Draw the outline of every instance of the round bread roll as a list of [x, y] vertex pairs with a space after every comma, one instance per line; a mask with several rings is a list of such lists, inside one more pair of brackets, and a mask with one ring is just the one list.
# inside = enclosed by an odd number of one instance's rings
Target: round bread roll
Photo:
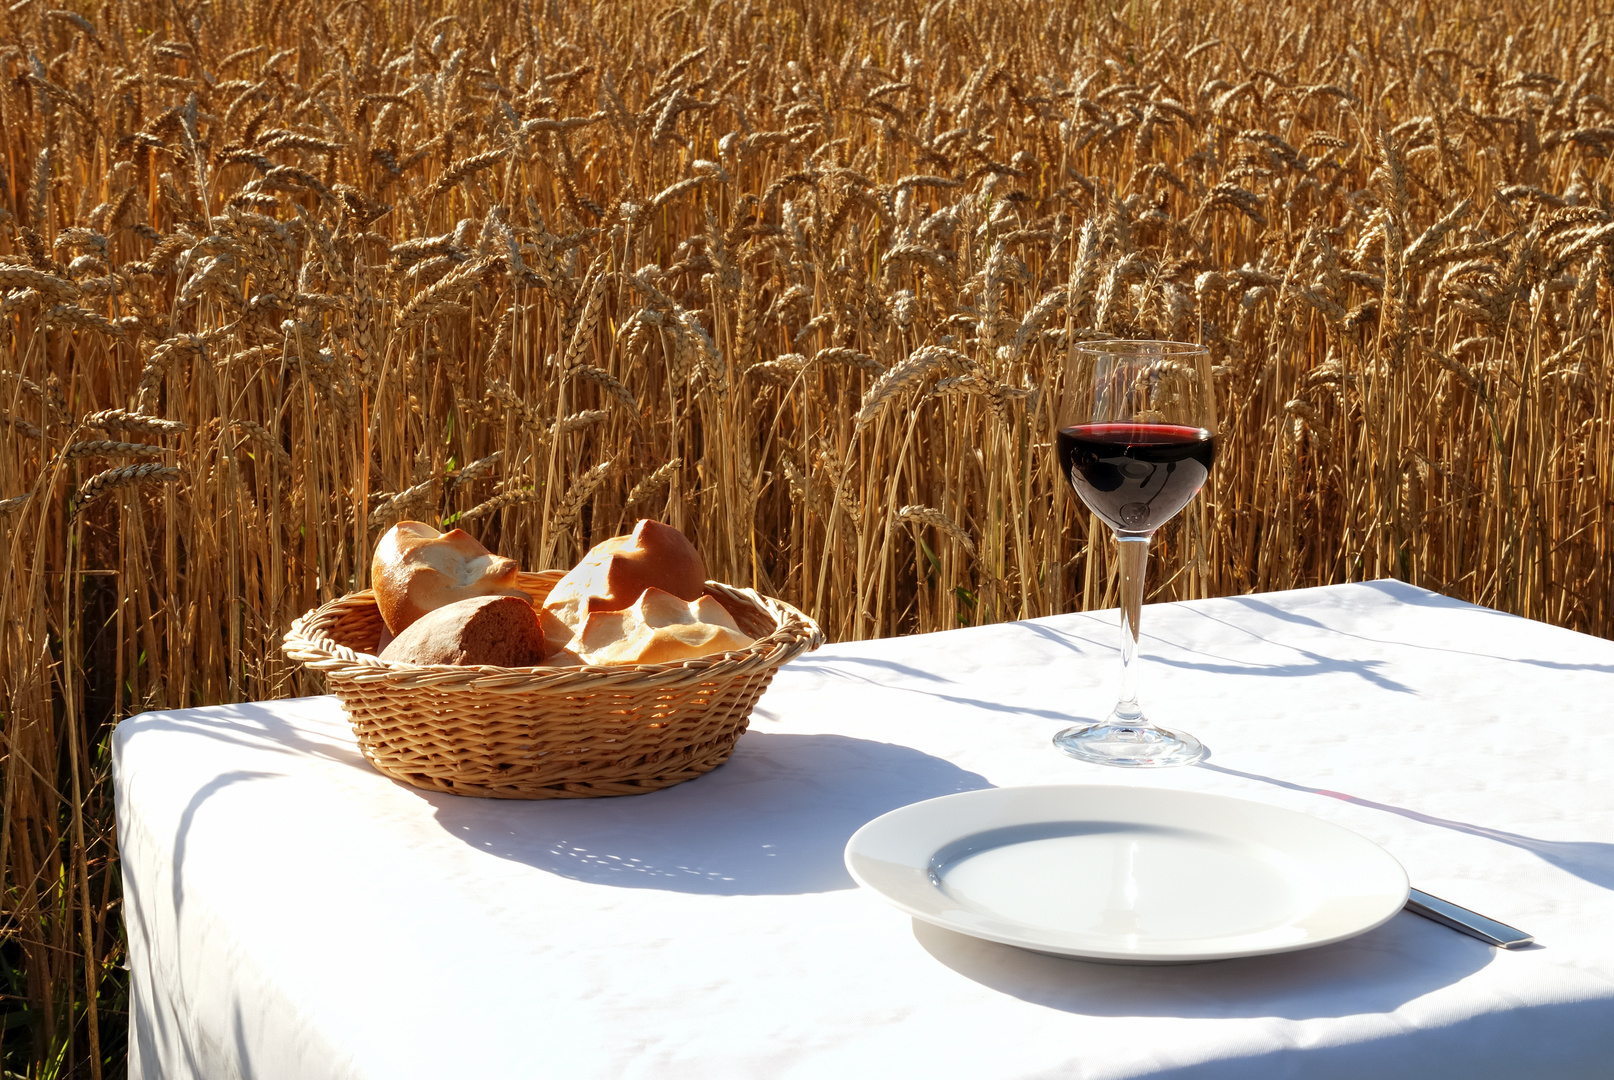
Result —
[[620, 611], [631, 607], [647, 589], [655, 588], [687, 602], [702, 598], [707, 575], [703, 557], [679, 530], [655, 520], [641, 519], [630, 534], [609, 539], [598, 544], [552, 588], [544, 603], [546, 631], [553, 637], [561, 626], [576, 635], [591, 613]]
[[421, 665], [443, 664], [524, 667], [539, 665], [545, 653], [545, 641], [536, 610], [526, 597], [482, 596], [454, 602], [428, 612], [405, 628], [380, 654], [382, 660]]
[[692, 603], [655, 587], [645, 589], [637, 601], [625, 610], [590, 612], [580, 632], [567, 645], [586, 664], [612, 664], [663, 663], [747, 648], [754, 640], [739, 629], [732, 616], [714, 597], [703, 595]]
[[514, 560], [492, 554], [472, 536], [457, 528], [445, 534], [419, 521], [400, 521], [380, 539], [373, 554], [371, 581], [381, 615], [390, 633], [398, 635], [428, 612], [470, 597], [493, 595], [528, 598], [516, 584], [518, 567]]

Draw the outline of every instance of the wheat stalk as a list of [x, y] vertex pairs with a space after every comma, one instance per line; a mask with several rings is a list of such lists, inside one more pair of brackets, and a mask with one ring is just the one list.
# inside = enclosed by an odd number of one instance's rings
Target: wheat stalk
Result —
[[63, 454], [63, 460], [69, 460], [91, 456], [105, 456], [138, 457], [155, 459], [172, 452], [169, 448], [149, 444], [133, 443], [110, 440], [89, 440], [72, 443]]
[[595, 465], [579, 476], [558, 505], [554, 517], [554, 527], [558, 530], [565, 530], [575, 523], [584, 506], [602, 484], [613, 463], [608, 460]]
[[451, 492], [461, 486], [474, 480], [492, 469], [503, 458], [503, 451], [499, 450], [494, 452], [468, 464], [449, 476], [447, 480], [447, 490]]
[[648, 476], [635, 485], [628, 494], [624, 504], [631, 506], [636, 504], [667, 485], [682, 465], [682, 458], [674, 458], [661, 465]]
[[516, 490], [502, 493], [474, 506], [459, 515], [459, 522], [467, 523], [511, 506], [538, 501], [543, 497], [541, 492], [534, 490]]
[[901, 395], [913, 389], [938, 369], [946, 367], [968, 369], [971, 365], [967, 358], [955, 350], [941, 346], [925, 346], [916, 350], [901, 362], [891, 367], [865, 394], [856, 418], [859, 427], [869, 423]]
[[950, 537], [963, 548], [972, 558], [976, 556], [976, 545], [963, 528], [942, 512], [933, 508], [911, 504], [900, 507], [897, 514], [897, 519], [935, 527]]
[[397, 521], [413, 508], [429, 501], [431, 496], [442, 485], [442, 478], [434, 476], [411, 486], [388, 497], [378, 504], [369, 517], [369, 524], [372, 529]]
[[82, 513], [90, 503], [112, 491], [125, 487], [148, 484], [177, 482], [182, 477], [181, 469], [153, 462], [144, 464], [118, 467], [95, 474], [78, 489], [74, 500], [75, 514]]
[[132, 431], [157, 436], [179, 433], [188, 430], [189, 426], [185, 422], [150, 416], [121, 409], [106, 409], [85, 416], [81, 423], [85, 427], [109, 430]]

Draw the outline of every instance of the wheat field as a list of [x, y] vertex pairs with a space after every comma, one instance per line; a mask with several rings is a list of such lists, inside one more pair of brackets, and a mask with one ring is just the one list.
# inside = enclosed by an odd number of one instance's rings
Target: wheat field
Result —
[[307, 608], [366, 585], [369, 547], [397, 519], [459, 524], [529, 568], [561, 566], [644, 515], [684, 528], [720, 579], [789, 599], [842, 641], [1113, 605], [1109, 538], [1063, 488], [1051, 449], [1059, 364], [1074, 340], [1121, 336], [1204, 341], [1213, 349], [1221, 430], [1211, 485], [1156, 542], [1150, 599], [1199, 597], [1387, 577], [1587, 632], [1614, 635], [1613, 111], [1606, 4], [1346, 3], [1300, 7], [1207, 0], [1120, 4], [1024, 0], [395, 2], [114, 0], [59, 9], [25, 0], [0, 7], [0, 533], [1, 988], [5, 1077], [119, 1075], [126, 1019], [107, 739], [115, 720], [142, 710], [320, 692], [278, 654], [281, 633]]

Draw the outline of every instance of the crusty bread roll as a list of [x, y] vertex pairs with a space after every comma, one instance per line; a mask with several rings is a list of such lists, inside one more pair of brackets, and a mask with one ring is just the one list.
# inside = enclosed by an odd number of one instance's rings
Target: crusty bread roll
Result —
[[403, 630], [380, 654], [382, 660], [421, 665], [446, 664], [521, 667], [539, 665], [545, 653], [545, 641], [535, 607], [523, 596], [481, 596], [450, 603], [426, 613]]
[[633, 605], [647, 589], [655, 588], [685, 601], [696, 601], [703, 595], [707, 569], [700, 554], [680, 531], [656, 520], [640, 520], [630, 534], [600, 542], [554, 586], [544, 603], [546, 632], [553, 639], [561, 626], [575, 636], [591, 613], [621, 611]]
[[637, 601], [624, 610], [589, 612], [580, 632], [566, 646], [586, 664], [616, 664], [663, 663], [747, 648], [754, 640], [741, 631], [728, 611], [714, 598], [706, 594], [691, 602], [655, 587], [645, 589]]
[[547, 646], [550, 650], [539, 666], [552, 667], [562, 667], [581, 666], [586, 663], [581, 657], [569, 648], [564, 647], [555, 649], [551, 640]]
[[526, 594], [516, 586], [518, 567], [513, 560], [493, 554], [460, 528], [445, 533], [418, 521], [401, 521], [380, 539], [373, 555], [371, 579], [381, 617], [392, 634], [397, 635], [429, 611], [472, 597], [494, 595], [526, 598]]

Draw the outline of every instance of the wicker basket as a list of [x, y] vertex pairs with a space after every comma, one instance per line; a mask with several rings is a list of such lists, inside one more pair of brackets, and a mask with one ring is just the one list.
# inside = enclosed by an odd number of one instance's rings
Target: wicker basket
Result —
[[[372, 591], [354, 592], [311, 611], [294, 623], [282, 646], [287, 656], [323, 673], [350, 719], [364, 756], [382, 773], [423, 789], [480, 797], [537, 799], [633, 795], [668, 787], [712, 770], [729, 758], [754, 706], [779, 666], [822, 643], [824, 637], [815, 623], [793, 607], [755, 593], [709, 581], [707, 590], [756, 641], [749, 649], [672, 663], [604, 667], [524, 668], [400, 664], [373, 656], [383, 625]], [[520, 586], [540, 603], [563, 574], [549, 571], [520, 575]]]

